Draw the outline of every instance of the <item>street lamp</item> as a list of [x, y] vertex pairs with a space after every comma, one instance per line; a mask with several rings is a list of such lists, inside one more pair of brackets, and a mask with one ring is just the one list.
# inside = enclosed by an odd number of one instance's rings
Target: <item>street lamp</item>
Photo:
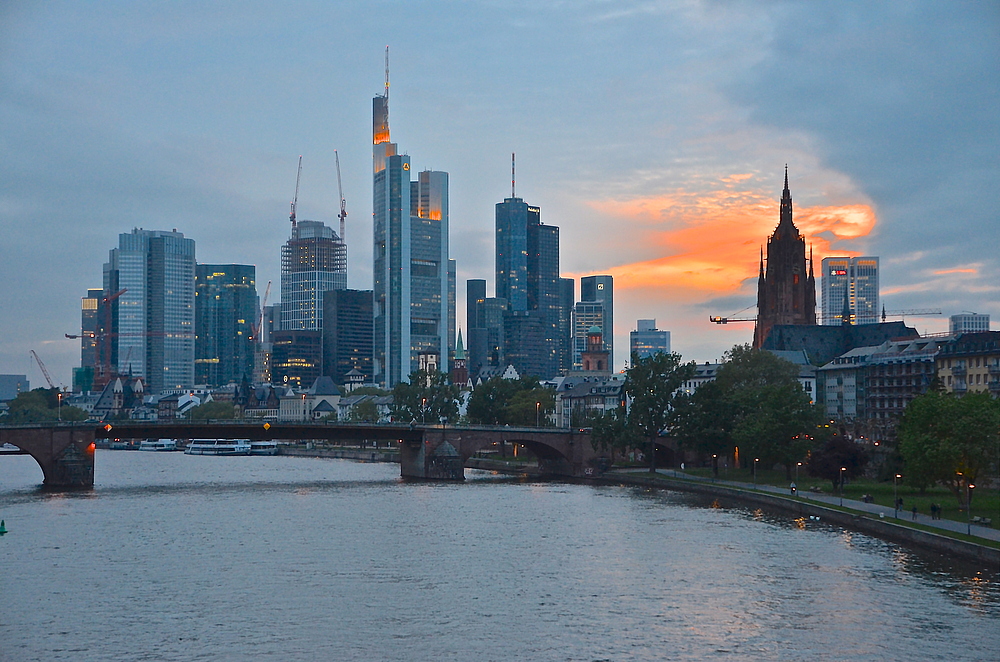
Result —
[[540, 402], [536, 402], [536, 428], [540, 426], [539, 422], [540, 412]]
[[759, 458], [754, 458], [753, 465], [753, 486], [755, 490], [756, 488], [756, 474], [757, 464], [759, 460]]
[[422, 424], [426, 424], [426, 398], [422, 398]]
[[967, 505], [968, 517], [967, 532], [971, 537], [971, 523], [972, 519], [971, 508], [971, 490], [975, 488], [975, 484], [967, 483]]
[[57, 408], [58, 414], [58, 419], [61, 423], [61, 402], [63, 398], [63, 394], [64, 393], [60, 392], [57, 394], [58, 404]]
[[898, 520], [898, 510], [899, 502], [897, 496], [897, 481], [902, 478], [900, 474], [895, 474], [893, 479], [894, 493], [894, 517]]
[[844, 477], [844, 473], [847, 469], [845, 467], [841, 467], [840, 472], [840, 506], [843, 506], [843, 499]]
[[718, 473], [717, 468], [717, 454], [713, 454], [713, 483]]

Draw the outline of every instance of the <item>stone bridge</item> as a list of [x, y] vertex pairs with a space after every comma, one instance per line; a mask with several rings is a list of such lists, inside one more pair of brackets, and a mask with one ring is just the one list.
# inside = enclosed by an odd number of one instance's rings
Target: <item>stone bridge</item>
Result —
[[562, 476], [583, 476], [600, 458], [591, 445], [589, 433], [581, 430], [476, 426], [430, 426], [312, 423], [214, 421], [208, 422], [155, 422], [127, 421], [101, 425], [90, 423], [52, 423], [17, 426], [0, 426], [0, 444], [9, 443], [30, 454], [43, 470], [44, 486], [52, 488], [93, 488], [95, 440], [163, 438], [192, 439], [307, 440], [349, 441], [354, 440], [393, 440], [399, 445], [401, 474], [405, 478], [443, 480], [464, 480], [464, 464], [478, 451], [503, 444], [520, 444], [537, 456], [541, 473]]

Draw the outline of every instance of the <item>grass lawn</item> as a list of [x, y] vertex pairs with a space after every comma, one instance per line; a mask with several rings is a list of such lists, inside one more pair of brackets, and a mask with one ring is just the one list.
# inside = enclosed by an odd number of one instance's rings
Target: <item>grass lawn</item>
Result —
[[[961, 509], [957, 499], [951, 491], [943, 487], [933, 487], [924, 493], [900, 483], [897, 487], [897, 495], [903, 499], [903, 509], [908, 515], [915, 504], [920, 514], [929, 515], [931, 502], [942, 507], [941, 518], [964, 522], [970, 519], [962, 503]], [[867, 493], [874, 497], [874, 503], [885, 506], [888, 514], [892, 512], [894, 495], [892, 482], [881, 482], [864, 478], [847, 483], [844, 488], [844, 497], [859, 500]], [[1000, 489], [976, 487], [974, 491], [972, 501], [972, 516], [991, 518], [994, 528], [1000, 526]], [[798, 492], [807, 492], [813, 487], [817, 487], [829, 495], [839, 495], [830, 481], [810, 477], [800, 470], [797, 482], [793, 471], [791, 479], [796, 482]], [[757, 484], [790, 488], [784, 470], [765, 470], [758, 467]], [[731, 468], [727, 471], [720, 469], [718, 479], [753, 483], [752, 470]], [[711, 477], [712, 473], [710, 468], [686, 469], [688, 474]]]

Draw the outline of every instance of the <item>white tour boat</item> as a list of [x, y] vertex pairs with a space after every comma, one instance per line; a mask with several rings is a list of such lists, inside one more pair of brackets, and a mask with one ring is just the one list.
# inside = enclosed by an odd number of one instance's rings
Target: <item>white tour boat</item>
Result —
[[236, 440], [222, 439], [195, 439], [190, 441], [185, 451], [186, 454], [193, 455], [250, 455], [251, 451], [251, 445], [249, 440], [243, 439]]
[[172, 439], [144, 439], [139, 446], [139, 450], [148, 451], [174, 451], [178, 450], [176, 440]]
[[262, 440], [258, 441], [251, 441], [250, 445], [251, 450], [250, 455], [276, 455], [278, 452], [277, 442], [272, 440]]

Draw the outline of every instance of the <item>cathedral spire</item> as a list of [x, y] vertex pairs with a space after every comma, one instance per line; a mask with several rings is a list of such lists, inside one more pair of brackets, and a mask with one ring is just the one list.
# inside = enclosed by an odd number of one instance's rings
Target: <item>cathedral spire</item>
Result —
[[780, 215], [779, 224], [775, 231], [775, 237], [780, 238], [784, 237], [799, 238], [799, 233], [793, 222], [793, 209], [792, 200], [788, 184], [787, 164], [786, 163], [785, 174], [784, 187], [780, 204]]

